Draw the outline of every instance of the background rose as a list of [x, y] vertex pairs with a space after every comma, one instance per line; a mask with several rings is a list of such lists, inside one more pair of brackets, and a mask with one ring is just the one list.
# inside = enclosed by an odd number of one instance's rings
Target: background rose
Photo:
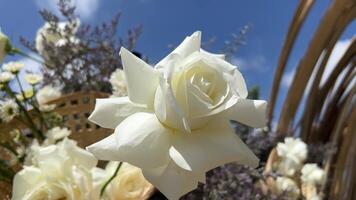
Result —
[[[116, 176], [110, 183], [107, 187], [104, 194], [103, 198], [109, 200], [141, 200], [143, 196], [147, 194], [147, 193], [151, 188], [151, 184], [143, 177], [142, 170], [138, 168], [127, 163], [123, 163], [118, 172]], [[120, 162], [109, 162], [104, 170], [96, 168], [94, 172], [95, 173], [94, 177], [97, 177], [97, 181], [100, 185], [100, 189], [106, 180], [107, 181], [113, 174]]]
[[41, 199], [56, 200], [60, 199], [75, 200], [99, 199], [99, 195], [93, 187], [90, 170], [96, 166], [97, 161], [91, 154], [76, 146], [75, 142], [66, 138], [61, 142], [56, 145], [51, 145], [44, 147], [36, 146], [32, 155], [31, 161], [33, 165], [24, 167], [24, 169], [17, 173], [14, 179], [12, 200], [34, 200]]

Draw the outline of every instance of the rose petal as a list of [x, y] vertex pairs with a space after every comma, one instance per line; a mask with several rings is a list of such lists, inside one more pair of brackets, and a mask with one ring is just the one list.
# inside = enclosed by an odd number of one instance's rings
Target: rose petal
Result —
[[89, 117], [89, 120], [105, 128], [109, 128], [112, 129], [116, 128], [117, 125], [128, 116], [134, 113], [147, 111], [148, 109], [142, 105], [137, 104], [133, 104], [129, 99], [128, 97], [118, 97], [120, 98], [115, 98], [97, 99], [96, 101], [95, 108], [93, 112]]
[[225, 54], [217, 54], [211, 53], [207, 51], [203, 50], [205, 49], [200, 49], [200, 52], [207, 55], [208, 56], [213, 56], [220, 59], [225, 60]]
[[186, 132], [190, 132], [190, 125], [189, 125], [185, 115], [182, 110], [178, 104], [174, 95], [171, 87], [164, 79], [160, 79], [160, 83], [158, 88], [156, 92], [155, 101], [154, 105], [155, 113], [158, 119], [168, 126]]
[[23, 169], [15, 175], [13, 184], [12, 197], [13, 200], [22, 200], [28, 190], [34, 188], [36, 184], [40, 184], [40, 180], [42, 175], [41, 170], [35, 167], [29, 166], [24, 166], [24, 169]]
[[194, 173], [184, 170], [179, 167], [171, 161], [168, 166], [163, 173], [159, 176], [155, 173], [148, 170], [143, 170], [143, 173], [146, 179], [151, 183], [170, 200], [177, 200], [183, 195], [197, 188], [198, 182], [201, 180], [205, 173], [204, 174]]
[[266, 124], [266, 118], [265, 113], [266, 115], [267, 102], [263, 100], [238, 99], [237, 103], [225, 112], [223, 114], [227, 119], [234, 120], [242, 123], [249, 126], [257, 128], [261, 128], [265, 126]]
[[67, 138], [66, 137], [60, 145], [60, 147], [63, 152], [65, 151], [72, 159], [75, 165], [81, 166], [89, 170], [97, 165], [98, 160], [90, 153], [81, 148], [77, 146], [76, 142]]
[[246, 84], [244, 79], [241, 73], [236, 69], [235, 69], [231, 78], [229, 81], [230, 82], [230, 86], [234, 92], [235, 91], [239, 96], [239, 97], [244, 99], [247, 98], [248, 94], [248, 92]]
[[164, 164], [169, 161], [168, 150], [171, 146], [170, 139], [171, 131], [163, 126], [154, 114], [146, 113], [135, 113], [126, 119], [116, 128], [115, 133], [118, 151], [117, 152], [118, 156], [121, 161], [127, 162], [140, 168], [155, 168]]
[[87, 151], [91, 152], [95, 157], [101, 160], [120, 161], [120, 157], [118, 155], [118, 145], [117, 145], [115, 133], [114, 133], [109, 136], [98, 142], [86, 147]]
[[203, 62], [207, 65], [213, 68], [218, 71], [231, 74], [236, 70], [236, 66], [233, 65], [226, 61], [215, 56], [209, 56], [208, 54], [201, 52], [197, 51], [188, 56], [181, 64], [182, 66], [186, 66], [191, 67], [194, 63]]
[[257, 157], [253, 153], [241, 140], [230, 126], [229, 120], [211, 120], [204, 128], [194, 131], [190, 134], [174, 134], [173, 140], [173, 148], [170, 149], [170, 155], [177, 165], [187, 170], [196, 171], [207, 171], [223, 164], [235, 161], [241, 164], [257, 167], [259, 162]]
[[135, 103], [147, 105], [148, 107], [152, 107], [155, 93], [158, 83], [158, 73], [149, 65], [124, 48], [122, 47], [120, 52], [126, 79], [128, 87], [128, 92], [130, 100]]
[[163, 68], [167, 66], [167, 64], [171, 58], [172, 53], [173, 54], [178, 54], [182, 60], [194, 52], [198, 51], [200, 50], [201, 40], [201, 32], [199, 31], [197, 31], [190, 36], [186, 37], [182, 43], [166, 57], [159, 62], [155, 67], [156, 68]]

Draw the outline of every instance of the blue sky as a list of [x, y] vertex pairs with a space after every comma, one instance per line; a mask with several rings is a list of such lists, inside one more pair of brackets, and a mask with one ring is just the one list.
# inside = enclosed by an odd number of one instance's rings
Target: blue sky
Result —
[[[242, 26], [249, 23], [253, 24], [253, 29], [247, 34], [247, 45], [241, 48], [235, 55], [233, 60], [241, 69], [249, 86], [260, 85], [263, 99], [268, 99], [274, 72], [285, 36], [290, 22], [299, 1], [295, 0], [251, 0], [247, 1], [237, 0], [104, 0], [76, 0], [78, 12], [82, 17], [83, 23], [97, 24], [108, 20], [118, 12], [122, 12], [119, 35], [125, 34], [127, 29], [141, 23], [144, 28], [142, 37], [140, 38], [136, 50], [148, 56], [151, 61], [156, 62], [162, 58], [170, 51], [169, 44], [177, 45], [188, 35], [199, 29], [203, 32], [203, 40], [207, 40], [212, 37], [216, 37], [216, 41], [211, 50], [219, 51], [223, 45], [224, 41], [231, 38], [231, 33], [237, 32]], [[0, 27], [17, 45], [19, 36], [23, 36], [29, 39], [33, 39], [38, 28], [44, 24], [38, 13], [38, 8], [47, 8], [55, 11], [55, 0], [2, 0], [0, 10]], [[287, 73], [283, 81], [282, 93], [286, 91], [293, 75], [293, 69], [303, 54], [316, 28], [320, 18], [330, 2], [326, 0], [316, 2], [298, 40], [288, 64]], [[356, 32], [356, 26], [354, 22], [344, 33], [341, 41], [337, 44], [337, 48], [330, 62], [336, 62], [340, 53], [346, 48], [350, 39]], [[280, 107], [283, 98], [282, 94], [277, 106]]]

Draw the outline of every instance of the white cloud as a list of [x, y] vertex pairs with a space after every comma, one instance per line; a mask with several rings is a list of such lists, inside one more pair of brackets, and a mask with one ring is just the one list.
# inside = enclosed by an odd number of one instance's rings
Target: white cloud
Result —
[[257, 72], [264, 72], [267, 70], [266, 63], [266, 59], [265, 57], [261, 55], [257, 55], [250, 58], [233, 57], [231, 60], [231, 63], [236, 66], [237, 66], [238, 69], [242, 71], [246, 71], [249, 70]]
[[[321, 82], [323, 84], [327, 78], [328, 77], [329, 77], [332, 71], [350, 44], [351, 43], [351, 39], [347, 39], [345, 40], [341, 40], [338, 42], [336, 44], [330, 56], [323, 74]], [[288, 88], [291, 84], [295, 73], [295, 69], [293, 69], [285, 74], [282, 79], [282, 84], [283, 86]]]
[[[97, 10], [99, 6], [99, 0], [72, 0], [73, 5], [76, 7], [76, 14], [78, 14], [79, 15], [81, 19], [89, 19], [94, 15]], [[58, 0], [35, 0], [35, 1], [37, 5], [40, 9], [47, 9], [53, 12], [58, 15], [59, 15], [58, 5], [57, 7]]]

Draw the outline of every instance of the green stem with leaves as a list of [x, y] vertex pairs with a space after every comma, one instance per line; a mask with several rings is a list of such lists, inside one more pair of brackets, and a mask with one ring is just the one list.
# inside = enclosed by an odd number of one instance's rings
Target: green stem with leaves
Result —
[[27, 110], [16, 97], [16, 96], [13, 92], [9, 87], [8, 85], [5, 85], [5, 90], [9, 95], [10, 96], [14, 99], [20, 108], [22, 110], [27, 121], [35, 136], [39, 141], [43, 141], [45, 138], [41, 131], [41, 129], [40, 131], [32, 120], [30, 115], [29, 114]]

